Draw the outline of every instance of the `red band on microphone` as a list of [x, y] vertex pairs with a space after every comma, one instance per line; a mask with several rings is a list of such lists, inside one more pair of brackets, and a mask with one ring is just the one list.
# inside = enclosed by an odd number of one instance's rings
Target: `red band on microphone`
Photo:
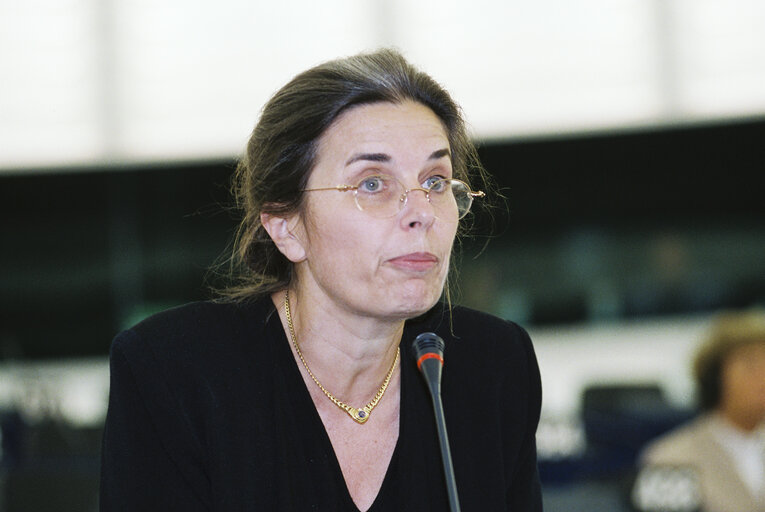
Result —
[[444, 364], [443, 358], [439, 355], [436, 353], [430, 352], [421, 356], [417, 361], [417, 366], [419, 370], [423, 361], [427, 359], [434, 358], [439, 360], [442, 365]]

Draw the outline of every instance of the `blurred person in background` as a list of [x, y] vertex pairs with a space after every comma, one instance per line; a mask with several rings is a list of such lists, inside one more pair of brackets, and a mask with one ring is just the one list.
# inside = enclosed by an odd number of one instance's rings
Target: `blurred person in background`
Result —
[[541, 404], [540, 376], [531, 342], [525, 331], [516, 324], [451, 304], [446, 284], [455, 237], [464, 230], [473, 199], [484, 195], [466, 184], [472, 181], [489, 190], [458, 107], [444, 89], [394, 51], [384, 50], [325, 63], [296, 76], [266, 104], [235, 175], [235, 192], [243, 213], [235, 255], [236, 280], [223, 299], [186, 305], [156, 315], [117, 336], [112, 344], [110, 399], [104, 434], [100, 504], [102, 510], [439, 511], [449, 509], [431, 399], [413, 356], [412, 339], [431, 330], [446, 340], [442, 393], [460, 501], [465, 511], [541, 511], [535, 440]]
[[645, 449], [641, 457], [641, 473], [660, 467], [689, 470], [696, 481], [701, 509], [705, 512], [765, 512], [765, 310], [751, 310], [746, 312], [722, 314], [715, 322], [709, 337], [696, 354], [693, 367], [702, 414], [689, 423], [651, 442]]

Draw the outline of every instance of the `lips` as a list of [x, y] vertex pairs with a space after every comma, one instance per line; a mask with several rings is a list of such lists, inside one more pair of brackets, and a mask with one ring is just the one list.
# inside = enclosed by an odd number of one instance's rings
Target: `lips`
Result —
[[425, 252], [417, 252], [396, 257], [388, 260], [389, 264], [397, 268], [404, 270], [420, 272], [427, 271], [435, 267], [438, 263], [438, 258], [433, 254]]

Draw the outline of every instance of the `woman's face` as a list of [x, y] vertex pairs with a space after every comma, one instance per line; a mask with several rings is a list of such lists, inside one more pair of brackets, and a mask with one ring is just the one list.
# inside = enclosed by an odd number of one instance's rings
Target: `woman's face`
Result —
[[725, 360], [722, 370], [722, 395], [721, 406], [730, 413], [753, 423], [757, 423], [765, 419], [765, 342], [742, 345], [732, 351]]
[[[457, 216], [434, 210], [422, 191], [411, 191], [402, 209], [394, 217], [378, 218], [356, 208], [353, 191], [307, 191], [304, 208], [295, 230], [305, 255], [296, 265], [298, 287], [309, 287], [313, 299], [326, 300], [325, 304], [364, 316], [394, 319], [410, 318], [428, 310], [440, 297], [448, 271], [450, 255], [458, 224]], [[365, 177], [382, 174], [394, 177], [408, 189], [420, 187], [429, 179], [453, 176], [448, 139], [442, 122], [430, 109], [418, 103], [408, 101], [399, 104], [379, 103], [358, 106], [346, 111], [328, 128], [319, 141], [316, 162], [307, 185], [308, 189], [358, 184]]]

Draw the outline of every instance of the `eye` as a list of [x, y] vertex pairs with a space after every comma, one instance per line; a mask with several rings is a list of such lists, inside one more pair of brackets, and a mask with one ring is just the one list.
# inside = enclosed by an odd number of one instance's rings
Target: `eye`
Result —
[[443, 176], [435, 175], [430, 177], [422, 183], [422, 187], [429, 191], [436, 192], [442, 192], [446, 190], [450, 183]]
[[370, 176], [363, 179], [359, 184], [357, 188], [360, 192], [372, 194], [378, 193], [386, 188], [387, 181], [384, 177], [380, 176]]

